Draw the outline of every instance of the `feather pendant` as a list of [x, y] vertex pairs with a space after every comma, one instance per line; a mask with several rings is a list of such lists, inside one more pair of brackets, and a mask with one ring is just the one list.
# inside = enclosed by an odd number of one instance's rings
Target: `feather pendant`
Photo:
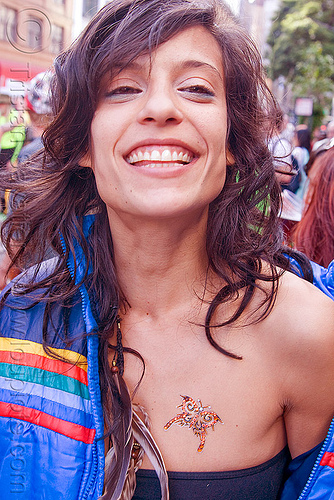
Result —
[[155, 470], [158, 476], [160, 482], [161, 492], [162, 495], [161, 500], [169, 500], [168, 479], [167, 472], [165, 466], [161, 453], [150, 432], [147, 427], [142, 421], [135, 411], [133, 411], [132, 419], [132, 423], [133, 435], [135, 439], [142, 447], [144, 451], [147, 455]]
[[106, 481], [104, 494], [100, 498], [103, 500], [118, 500], [121, 495], [129, 466], [133, 442], [133, 438], [131, 429], [132, 413], [132, 406], [128, 390], [124, 381], [118, 370], [112, 370], [115, 384], [119, 392], [120, 407], [123, 411], [114, 417], [112, 438], [113, 442], [112, 448], [108, 451], [106, 459], [105, 468], [107, 481]]
[[[99, 500], [127, 500], [131, 498], [134, 492], [136, 483], [135, 480], [135, 472], [141, 464], [142, 456], [134, 464], [131, 458], [131, 452], [134, 439], [140, 444], [142, 450], [146, 452], [158, 476], [160, 483], [162, 496], [160, 500], [169, 500], [168, 479], [166, 468], [160, 451], [148, 429], [148, 422], [143, 422], [134, 410], [132, 413], [132, 430], [129, 442], [130, 445], [124, 453], [126, 456], [118, 476], [118, 484], [114, 487], [117, 476], [117, 469], [116, 464], [117, 460], [116, 451], [117, 448], [113, 447], [108, 451], [106, 458], [106, 476], [111, 475], [106, 486], [104, 495]], [[145, 414], [144, 408], [138, 407], [144, 414]], [[125, 463], [128, 463], [128, 470], [125, 469]]]

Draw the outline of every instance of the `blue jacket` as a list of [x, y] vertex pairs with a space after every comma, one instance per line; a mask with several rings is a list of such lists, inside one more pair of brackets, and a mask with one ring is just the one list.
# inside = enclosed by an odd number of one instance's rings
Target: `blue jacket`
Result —
[[[43, 348], [42, 328], [45, 303], [38, 301], [37, 293], [21, 296], [15, 293], [20, 281], [16, 281], [2, 292], [9, 294], [5, 305], [0, 314], [0, 497], [7, 500], [97, 500], [102, 493], [104, 477], [104, 443], [102, 438], [104, 430], [98, 368], [98, 347], [97, 326], [92, 313], [91, 306], [85, 286], [81, 286], [78, 301], [70, 310], [69, 327], [73, 344], [69, 347], [61, 340], [64, 327], [60, 308], [53, 313], [51, 328], [54, 332], [53, 352], [72, 362], [72, 364], [56, 359], [46, 353]], [[308, 481], [298, 500], [334, 500], [334, 420], [327, 437], [317, 458]], [[77, 244], [76, 252], [79, 265], [78, 281], [86, 268], [80, 248]], [[282, 498], [286, 500], [293, 500], [290, 478], [287, 482]], [[49, 261], [41, 268], [40, 273], [48, 272], [53, 261]], [[84, 222], [87, 232], [93, 218], [87, 217]], [[73, 267], [73, 256], [69, 261], [70, 272]], [[82, 339], [84, 333], [89, 334]]]
[[[49, 357], [43, 350], [42, 326], [45, 303], [38, 301], [37, 293], [21, 296], [15, 294], [15, 288], [20, 285], [18, 281], [9, 285], [11, 292], [0, 315], [0, 498], [6, 500], [97, 500], [102, 493], [104, 478], [104, 442], [102, 438], [104, 431], [98, 368], [98, 347], [97, 326], [93, 316], [85, 287], [80, 288], [81, 296], [70, 311], [69, 324], [72, 339], [76, 339], [69, 348], [62, 340], [64, 325], [60, 310], [54, 312], [52, 319], [54, 335], [54, 353], [70, 361], [74, 365]], [[78, 280], [84, 271], [85, 265], [81, 249], [77, 242], [76, 249], [79, 265]], [[49, 271], [52, 261], [47, 261], [40, 271], [40, 277]], [[92, 221], [92, 217], [86, 217], [84, 223], [86, 233]], [[73, 256], [68, 263], [71, 271], [73, 267]], [[88, 334], [86, 338], [82, 339], [84, 333]]]

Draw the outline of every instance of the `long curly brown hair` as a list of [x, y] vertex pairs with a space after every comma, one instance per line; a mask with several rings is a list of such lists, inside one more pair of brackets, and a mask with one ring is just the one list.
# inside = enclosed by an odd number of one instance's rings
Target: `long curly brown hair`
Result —
[[[236, 163], [227, 169], [226, 181], [220, 195], [210, 204], [207, 231], [207, 251], [210, 267], [226, 283], [209, 306], [204, 328], [209, 342], [224, 354], [239, 359], [239, 355], [224, 350], [223, 341], [212, 334], [212, 318], [217, 307], [239, 295], [243, 297], [240, 307], [233, 317], [227, 318], [224, 324], [232, 323], [241, 315], [251, 300], [256, 287], [263, 287], [263, 305], [255, 312], [254, 321], [259, 321], [269, 314], [275, 300], [279, 275], [278, 266], [287, 267], [278, 215], [280, 204], [280, 189], [276, 181], [271, 156], [267, 147], [268, 137], [280, 121], [281, 114], [265, 82], [259, 53], [253, 43], [226, 6], [219, 0], [113, 0], [100, 10], [73, 45], [55, 59], [52, 89], [54, 119], [43, 135], [45, 150], [22, 168], [6, 183], [14, 192], [14, 211], [4, 224], [2, 230], [3, 240], [13, 261], [25, 267], [30, 260], [41, 263], [50, 247], [58, 256], [57, 265], [49, 275], [37, 283], [32, 280], [25, 288], [24, 293], [43, 287], [46, 304], [46, 316], [50, 315], [53, 307], [60, 302], [68, 306], [75, 296], [81, 283], [85, 283], [94, 304], [100, 340], [100, 379], [104, 412], [108, 432], [115, 443], [119, 436], [119, 427], [126, 405], [111, 373], [108, 361], [108, 347], [120, 305], [127, 305], [118, 283], [113, 258], [113, 243], [105, 206], [99, 195], [92, 169], [80, 167], [80, 160], [90, 149], [90, 126], [96, 108], [103, 79], [106, 75], [112, 76], [141, 54], [150, 53], [159, 45], [188, 27], [203, 26], [214, 36], [221, 48], [225, 77], [228, 123], [227, 145]], [[86, 261], [86, 271], [80, 283], [76, 283], [76, 272], [72, 277], [67, 268], [68, 257], [74, 250], [74, 238], [80, 241]], [[84, 215], [92, 211], [97, 215], [88, 240], [84, 237], [82, 228]], [[43, 334], [45, 346], [50, 344], [46, 325]], [[107, 473], [106, 482], [110, 484], [114, 476]]]

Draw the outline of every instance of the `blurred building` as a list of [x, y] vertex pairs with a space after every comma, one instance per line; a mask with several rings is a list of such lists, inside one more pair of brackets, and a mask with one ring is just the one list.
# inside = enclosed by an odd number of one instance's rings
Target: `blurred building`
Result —
[[62, 49], [70, 44], [72, 37], [72, 24], [73, 0], [55, 0], [51, 2], [46, 0], [38, 0], [28, 3], [24, 0], [4, 0], [0, 5], [0, 90], [12, 94], [20, 93], [23, 82], [28, 80], [51, 65], [55, 57]]
[[242, 23], [255, 41], [263, 57], [265, 57], [268, 49], [266, 42], [268, 37], [273, 19], [279, 8], [280, 0], [240, 0], [240, 18]]
[[[275, 16], [279, 9], [280, 5], [280, 0], [240, 0], [240, 20], [255, 42], [262, 56], [265, 67], [269, 62], [268, 58], [271, 49], [266, 42]], [[291, 86], [287, 85], [284, 77], [281, 77], [275, 81], [267, 80], [267, 84], [274, 94], [280, 105], [285, 113], [290, 112], [293, 107], [293, 96], [291, 90]]]
[[89, 20], [93, 17], [100, 8], [108, 2], [105, 0], [74, 0], [73, 9], [73, 22], [72, 39], [76, 38], [81, 32], [87, 24]]

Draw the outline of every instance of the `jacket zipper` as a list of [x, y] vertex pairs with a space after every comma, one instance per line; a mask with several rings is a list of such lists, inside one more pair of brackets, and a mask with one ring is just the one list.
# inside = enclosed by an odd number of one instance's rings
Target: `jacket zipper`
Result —
[[[89, 482], [84, 488], [84, 492], [82, 496], [82, 500], [86, 500], [87, 499], [92, 486], [96, 480], [98, 473], [98, 464], [97, 449], [97, 445], [96, 440], [92, 446], [92, 451], [94, 468]], [[87, 326], [86, 305], [86, 298], [80, 286], [80, 293], [82, 300], [81, 304], [82, 312], [85, 324]], [[72, 279], [74, 278], [74, 270], [70, 262], [68, 260], [67, 266], [71, 275]], [[61, 240], [61, 244], [64, 254], [66, 253], [66, 244], [61, 234], [60, 236]]]
[[[93, 460], [94, 468], [89, 482], [86, 486], [82, 497], [83, 500], [87, 499], [92, 486], [96, 480], [96, 479], [98, 472], [98, 462], [97, 449], [97, 445], [96, 441], [95, 441], [92, 447]], [[82, 311], [85, 323], [87, 326], [86, 305], [86, 299], [84, 294], [80, 286], [80, 292], [82, 299]], [[89, 342], [89, 339], [87, 339], [87, 342]]]
[[96, 446], [97, 448], [96, 441], [93, 445], [92, 450], [93, 458], [94, 468], [90, 482], [86, 485], [84, 493], [82, 497], [82, 500], [86, 500], [87, 499], [90, 492], [91, 488], [95, 481], [98, 471], [98, 464], [97, 453]]
[[309, 492], [310, 488], [313, 486], [314, 478], [318, 469], [321, 460], [323, 455], [327, 448], [329, 442], [331, 438], [331, 435], [334, 431], [334, 419], [333, 419], [329, 428], [329, 430], [322, 447], [314, 465], [307, 481], [303, 490], [298, 498], [298, 500], [303, 500], [307, 498], [306, 496]]

